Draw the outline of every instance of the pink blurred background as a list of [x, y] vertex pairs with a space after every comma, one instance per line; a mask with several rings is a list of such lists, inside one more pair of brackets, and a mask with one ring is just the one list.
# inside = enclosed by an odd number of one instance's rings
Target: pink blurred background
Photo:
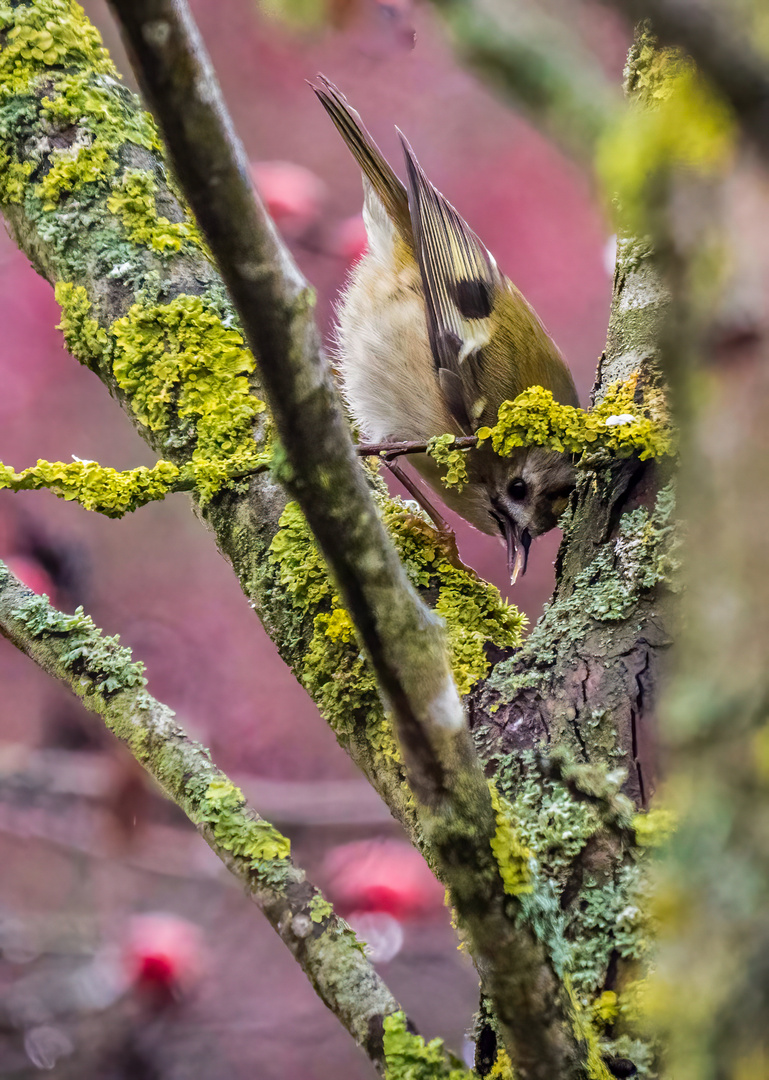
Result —
[[[205, 945], [182, 933], [183, 948], [204, 951], [193, 980], [171, 1012], [119, 995], [93, 1014], [116, 1016], [112, 1058], [98, 1056], [85, 1012], [64, 1021], [54, 1012], [39, 1026], [53, 1028], [54, 1075], [123, 1076], [130, 1031], [144, 1031], [148, 1071], [125, 1071], [125, 1075], [205, 1077], [240, 1076], [366, 1077], [371, 1069], [311, 992], [288, 954], [189, 828], [154, 795], [93, 719], [0, 639], [0, 991], [18, 986], [63, 954], [74, 970], [124, 941], [129, 919], [142, 911], [168, 910], [200, 927]], [[146, 664], [150, 690], [178, 712], [180, 720], [293, 838], [297, 856], [350, 911], [380, 908], [401, 925], [403, 941], [382, 970], [428, 1036], [443, 1035], [458, 1049], [476, 1002], [475, 976], [456, 949], [438, 891], [416, 871], [385, 811], [366, 788], [261, 629], [215, 546], [180, 494], [115, 523], [42, 493], [0, 494], [0, 553], [29, 583], [68, 611], [80, 603], [109, 634], [117, 633]], [[347, 9], [344, 27], [297, 34], [261, 18], [251, 0], [192, 2], [256, 177], [302, 269], [317, 290], [324, 333], [332, 326], [332, 306], [360, 240], [361, 185], [358, 170], [304, 80], [321, 70], [345, 91], [397, 169], [401, 165], [394, 124], [405, 132], [428, 174], [494, 252], [500, 264], [532, 302], [571, 365], [584, 405], [604, 341], [611, 287], [606, 255], [609, 230], [584, 175], [453, 61], [429, 8], [365, 0]], [[65, 354], [52, 291], [3, 235], [0, 242], [0, 460], [21, 468], [40, 458], [69, 460], [72, 454], [124, 469], [153, 459], [97, 379]], [[502, 589], [535, 621], [549, 595], [558, 537], [552, 533], [534, 546], [527, 576], [512, 591], [506, 586], [504, 551], [495, 541], [458, 525], [463, 558]], [[25, 1068], [42, 1053], [22, 1023], [4, 1037], [0, 1007], [0, 1063]], [[127, 63], [103, 3], [85, 3], [130, 85]], [[353, 902], [362, 867], [382, 864], [387, 882]], [[619, 76], [623, 39], [602, 22], [605, 60]], [[28, 942], [27, 954], [8, 948], [2, 926]], [[28, 783], [20, 803], [19, 778]]]

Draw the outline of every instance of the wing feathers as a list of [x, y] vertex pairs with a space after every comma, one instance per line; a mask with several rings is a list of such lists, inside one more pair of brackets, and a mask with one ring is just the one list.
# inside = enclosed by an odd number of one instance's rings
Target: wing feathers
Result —
[[[455, 417], [464, 428], [476, 419], [480, 375], [483, 364], [483, 349], [490, 342], [492, 327], [490, 319], [500, 278], [495, 260], [453, 207], [434, 187], [424, 173], [406, 139], [399, 133], [406, 157], [410, 215], [425, 295], [428, 334], [436, 368], [441, 375], [444, 368], [452, 372], [457, 381], [440, 379], [445, 392], [450, 384], [453, 392], [446, 399]], [[459, 409], [458, 389], [462, 390], [462, 405]]]

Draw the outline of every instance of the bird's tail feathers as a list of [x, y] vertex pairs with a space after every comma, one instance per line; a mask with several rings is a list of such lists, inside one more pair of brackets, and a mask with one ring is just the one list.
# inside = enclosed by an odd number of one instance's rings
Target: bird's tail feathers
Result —
[[320, 74], [309, 84], [328, 113], [369, 182], [382, 203], [389, 217], [404, 237], [410, 238], [412, 233], [408, 196], [405, 186], [398, 178], [365, 128], [358, 113], [349, 106], [346, 99], [336, 86]]

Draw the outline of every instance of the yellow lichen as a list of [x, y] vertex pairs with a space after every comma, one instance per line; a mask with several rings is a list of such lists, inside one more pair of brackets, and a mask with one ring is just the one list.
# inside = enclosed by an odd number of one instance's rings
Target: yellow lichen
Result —
[[618, 457], [638, 454], [641, 460], [664, 457], [674, 452], [673, 436], [664, 416], [659, 416], [660, 402], [655, 397], [654, 410], [659, 415], [652, 415], [649, 406], [635, 400], [636, 380], [632, 378], [626, 382], [614, 384], [595, 408], [589, 411], [557, 403], [550, 392], [540, 387], [530, 387], [514, 400], [503, 403], [499, 410], [499, 421], [493, 428], [485, 427], [478, 430], [479, 445], [488, 440], [497, 454], [505, 458], [519, 447], [536, 445], [561, 452], [590, 454], [600, 449]]
[[173, 223], [166, 217], [158, 214], [155, 202], [156, 180], [151, 172], [131, 169], [127, 171], [113, 188], [107, 203], [108, 210], [119, 218], [130, 240], [147, 247], [160, 254], [180, 251], [183, 245], [192, 243], [202, 248], [203, 240], [194, 222], [190, 220]]
[[531, 873], [532, 853], [521, 843], [510, 805], [499, 793], [493, 781], [489, 780], [489, 788], [497, 825], [495, 834], [490, 843], [504, 886], [505, 893], [516, 896], [533, 892]]
[[732, 158], [736, 142], [736, 130], [733, 118], [723, 99], [718, 97], [688, 59], [675, 50], [659, 50], [651, 39], [644, 39], [632, 68], [631, 102], [619, 120], [607, 130], [597, 147], [596, 168], [610, 198], [617, 197], [621, 206], [624, 229], [644, 232], [648, 227], [648, 215], [652, 200], [658, 197], [658, 188], [653, 182], [675, 170], [685, 170], [698, 176], [709, 176], [724, 170]]

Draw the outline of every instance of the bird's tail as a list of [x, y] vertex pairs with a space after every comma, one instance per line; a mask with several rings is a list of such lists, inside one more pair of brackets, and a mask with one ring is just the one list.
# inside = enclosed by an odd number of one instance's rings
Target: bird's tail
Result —
[[365, 128], [358, 113], [349, 106], [346, 99], [336, 86], [323, 76], [319, 74], [314, 81], [309, 83], [334, 123], [363, 172], [381, 201], [389, 218], [404, 237], [411, 238], [412, 233], [407, 190], [398, 178]]

